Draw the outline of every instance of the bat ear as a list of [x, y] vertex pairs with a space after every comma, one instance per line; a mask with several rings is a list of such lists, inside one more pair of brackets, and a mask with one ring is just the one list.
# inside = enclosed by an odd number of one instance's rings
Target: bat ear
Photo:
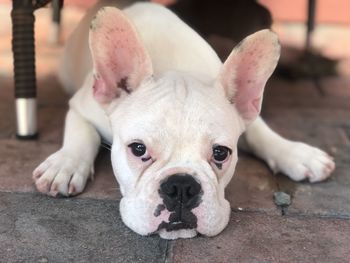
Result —
[[276, 34], [269, 30], [262, 30], [247, 37], [235, 47], [225, 62], [219, 76], [219, 82], [224, 89], [227, 97], [231, 103], [235, 106], [245, 123], [248, 124], [257, 118], [260, 112], [265, 84], [273, 72], [277, 64], [280, 54], [280, 45]]
[[142, 81], [153, 74], [151, 60], [137, 32], [135, 27], [131, 22], [119, 9], [112, 7], [105, 7], [100, 9], [91, 23], [89, 34], [89, 44], [92, 57], [94, 74], [94, 96], [97, 101], [102, 104], [109, 104], [114, 98], [119, 97], [122, 92], [130, 93], [138, 87]]

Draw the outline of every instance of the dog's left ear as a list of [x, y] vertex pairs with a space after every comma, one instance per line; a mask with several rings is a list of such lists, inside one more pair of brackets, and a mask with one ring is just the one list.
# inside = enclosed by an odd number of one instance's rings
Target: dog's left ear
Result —
[[273, 72], [277, 64], [280, 54], [280, 45], [276, 34], [269, 30], [262, 30], [249, 36], [235, 47], [224, 64], [219, 77], [219, 81], [221, 85], [225, 90], [226, 95], [230, 102], [235, 106], [245, 123], [248, 124], [255, 120], [260, 113], [264, 88], [267, 81]]
[[89, 35], [89, 44], [93, 62], [94, 76], [94, 96], [97, 101], [102, 104], [107, 104], [117, 97], [123, 92], [130, 93], [139, 86], [144, 79], [151, 76], [153, 72], [151, 60], [137, 32], [135, 27], [123, 13], [119, 9], [112, 7], [104, 7], [98, 11], [96, 16], [91, 23]]

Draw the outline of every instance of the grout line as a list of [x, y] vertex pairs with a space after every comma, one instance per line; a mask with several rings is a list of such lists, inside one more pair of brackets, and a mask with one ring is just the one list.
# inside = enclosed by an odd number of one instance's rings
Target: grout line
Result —
[[321, 219], [333, 219], [346, 220], [350, 220], [350, 214], [321, 214], [313, 213], [309, 214], [302, 212], [293, 212], [288, 214], [289, 217], [305, 218], [314, 219], [312, 218]]
[[[238, 208], [232, 208], [231, 206], [231, 213], [260, 213], [269, 216], [278, 216], [280, 215], [276, 212], [277, 213], [272, 212], [276, 210], [270, 211], [272, 210], [269, 210], [268, 211], [261, 209], [252, 209], [246, 208], [242, 209]], [[277, 210], [279, 210], [278, 208]]]
[[[350, 220], [350, 214], [339, 214], [335, 213], [329, 214], [307, 213], [295, 211], [296, 212], [293, 212], [285, 213], [284, 217], [292, 217], [307, 218], [314, 219], [312, 218], [321, 219], [335, 219]], [[256, 210], [241, 210], [231, 209], [231, 212], [240, 213], [256, 213], [263, 214], [267, 216], [276, 217], [280, 215], [274, 214], [276, 215], [262, 211]]]
[[173, 258], [173, 244], [172, 244], [173, 242], [169, 240], [166, 240], [166, 246], [163, 262], [166, 263], [171, 263]]

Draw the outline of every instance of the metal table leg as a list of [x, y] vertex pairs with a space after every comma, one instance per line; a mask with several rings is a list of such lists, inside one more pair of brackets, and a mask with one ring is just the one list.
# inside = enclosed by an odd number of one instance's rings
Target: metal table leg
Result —
[[29, 139], [37, 137], [37, 116], [36, 93], [35, 59], [34, 34], [34, 23], [35, 19], [33, 14], [34, 8], [32, 1], [24, 1], [14, 0], [11, 14], [12, 20], [12, 32], [13, 36], [12, 41], [12, 47], [14, 59], [15, 96], [15, 100], [17, 121], [17, 138]]
[[49, 42], [53, 44], [58, 44], [60, 41], [60, 33], [61, 25], [60, 27], [61, 17], [61, 10], [63, 6], [63, 0], [52, 0], [52, 20], [51, 31], [49, 37]]
[[307, 26], [306, 41], [305, 46], [307, 51], [308, 50], [311, 48], [312, 42], [311, 44], [312, 38], [312, 34], [314, 30], [315, 26], [315, 22], [316, 4], [316, 0], [308, 0], [308, 7]]
[[21, 139], [32, 139], [37, 137], [37, 112], [36, 89], [35, 55], [34, 26], [35, 18], [33, 14], [34, 10], [47, 4], [50, 0], [39, 0], [35, 1], [31, 0], [13, 0], [13, 6], [11, 14], [12, 22], [12, 46], [14, 61], [15, 102], [17, 122], [17, 137]]

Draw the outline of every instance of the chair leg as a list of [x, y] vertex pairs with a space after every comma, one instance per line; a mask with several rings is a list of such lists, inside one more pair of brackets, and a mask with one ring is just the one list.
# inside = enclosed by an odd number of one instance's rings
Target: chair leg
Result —
[[50, 31], [51, 31], [49, 35], [48, 42], [52, 44], [59, 44], [60, 40], [61, 28], [60, 24], [61, 22], [61, 10], [63, 6], [63, 0], [52, 0], [52, 23]]
[[310, 50], [312, 47], [312, 34], [314, 30], [315, 26], [315, 20], [316, 4], [316, 0], [308, 0], [308, 9], [307, 24], [306, 41], [305, 46], [306, 50]]
[[12, 46], [14, 61], [15, 94], [15, 101], [17, 121], [17, 137], [23, 139], [31, 139], [37, 137], [37, 120], [36, 85], [35, 58], [34, 27], [35, 18], [33, 14], [34, 10], [33, 3], [29, 0], [25, 1], [13, 0], [13, 8], [11, 14], [13, 28], [12, 29]]

